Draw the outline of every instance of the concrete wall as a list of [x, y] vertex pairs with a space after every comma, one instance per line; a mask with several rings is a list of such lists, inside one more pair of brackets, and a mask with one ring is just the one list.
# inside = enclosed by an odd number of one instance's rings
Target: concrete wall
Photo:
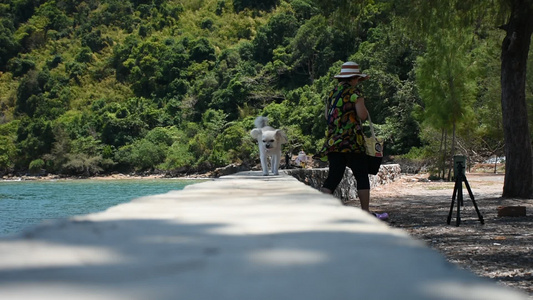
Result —
[[[294, 177], [300, 181], [314, 188], [319, 189], [327, 177], [328, 173], [328, 168], [321, 168], [319, 169], [294, 169], [284, 170], [288, 174]], [[357, 199], [357, 184], [350, 169], [346, 168], [344, 177], [334, 194], [337, 198], [341, 199], [343, 203], [346, 203]], [[398, 179], [401, 175], [401, 168], [399, 164], [389, 164], [385, 165], [382, 165], [377, 175], [369, 175], [370, 179], [371, 188], [374, 187], [392, 182]]]
[[[263, 176], [261, 171], [247, 171], [187, 186], [182, 190], [176, 190], [163, 194], [147, 196], [114, 206], [102, 212], [49, 222], [13, 237], [0, 239], [0, 300], [190, 300], [285, 300], [503, 300], [529, 300], [526, 295], [454, 266], [439, 253], [420, 241], [357, 208], [344, 206], [289, 175]], [[301, 170], [315, 175], [322, 172]]]

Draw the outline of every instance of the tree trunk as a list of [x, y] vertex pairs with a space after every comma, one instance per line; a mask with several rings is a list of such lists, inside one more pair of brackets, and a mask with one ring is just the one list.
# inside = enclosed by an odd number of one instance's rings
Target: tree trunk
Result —
[[447, 132], [448, 134], [447, 129], [445, 129], [444, 136], [444, 146], [442, 160], [442, 174], [441, 178], [444, 179], [446, 178], [447, 160]]
[[525, 95], [526, 70], [528, 55], [533, 27], [533, 5], [531, 0], [509, 0], [511, 7], [511, 13], [508, 23], [501, 28], [507, 32], [502, 44], [501, 63], [501, 70], [502, 108], [506, 163], [503, 193], [503, 197], [529, 198], [533, 196], [533, 166], [531, 140], [528, 125], [527, 105]]
[[455, 151], [456, 145], [456, 122], [455, 120], [453, 121], [452, 138], [451, 155], [451, 159], [448, 160], [450, 166], [448, 176], [448, 181], [452, 180], [451, 179], [451, 170], [455, 167], [453, 162], [454, 162]]
[[[445, 166], [444, 168], [445, 163], [446, 155], [444, 150], [443, 150], [445, 142], [445, 130], [443, 127], [441, 134], [441, 138], [439, 150], [439, 153], [442, 153], [442, 157], [440, 159], [439, 157], [438, 166], [438, 170], [439, 170], [438, 174], [439, 178], [444, 178], [445, 170]], [[442, 158], [442, 162], [441, 160]]]

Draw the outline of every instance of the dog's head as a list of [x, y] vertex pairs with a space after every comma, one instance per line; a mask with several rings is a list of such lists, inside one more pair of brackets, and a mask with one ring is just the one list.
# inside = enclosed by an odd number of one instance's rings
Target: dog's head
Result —
[[252, 137], [257, 138], [259, 142], [263, 144], [266, 149], [273, 149], [281, 147], [281, 144], [287, 143], [287, 138], [285, 134], [282, 130], [278, 129], [272, 130], [264, 130], [256, 128], [251, 131]]
[[270, 149], [279, 148], [284, 141], [282, 133], [282, 131], [278, 129], [279, 130], [269, 131], [264, 131], [262, 134], [262, 141], [266, 149]]

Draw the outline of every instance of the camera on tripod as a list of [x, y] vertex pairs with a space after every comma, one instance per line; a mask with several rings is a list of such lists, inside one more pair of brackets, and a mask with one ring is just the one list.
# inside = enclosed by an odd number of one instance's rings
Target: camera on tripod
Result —
[[453, 210], [455, 202], [457, 195], [457, 207], [456, 226], [459, 226], [461, 222], [460, 209], [461, 206], [464, 206], [462, 184], [464, 182], [477, 214], [479, 220], [481, 224], [484, 224], [484, 220], [479, 210], [473, 194], [469, 184], [466, 178], [465, 172], [466, 166], [466, 157], [464, 156], [458, 155], [454, 157], [454, 170], [455, 182], [451, 205], [447, 220], [447, 224], [450, 224]]
[[453, 157], [453, 159], [454, 165], [453, 163], [454, 171], [454, 176], [455, 180], [459, 175], [465, 176], [466, 162], [466, 156], [458, 155], [457, 155]]

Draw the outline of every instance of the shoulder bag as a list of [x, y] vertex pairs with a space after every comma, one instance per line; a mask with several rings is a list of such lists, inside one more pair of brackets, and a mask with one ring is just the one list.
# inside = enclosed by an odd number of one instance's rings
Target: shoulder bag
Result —
[[384, 145], [382, 139], [378, 139], [375, 135], [371, 118], [369, 113], [368, 118], [371, 135], [370, 137], [364, 136], [365, 140], [365, 146], [368, 165], [368, 174], [376, 175], [378, 173], [383, 157], [383, 149]]

